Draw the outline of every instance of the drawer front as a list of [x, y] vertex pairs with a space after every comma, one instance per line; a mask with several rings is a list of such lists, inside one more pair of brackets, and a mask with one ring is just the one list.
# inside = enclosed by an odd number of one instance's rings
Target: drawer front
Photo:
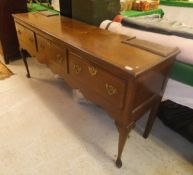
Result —
[[126, 86], [125, 81], [121, 79], [99, 67], [94, 64], [82, 59], [82, 58], [75, 54], [71, 52], [69, 54], [69, 72], [73, 79], [80, 82], [86, 87], [91, 90], [96, 92], [99, 96], [100, 95], [103, 100], [106, 100], [113, 105], [114, 105], [114, 108], [122, 108], [123, 106], [125, 92]]
[[61, 75], [64, 75], [67, 71], [67, 66], [66, 61], [67, 49], [65, 48], [66, 47], [62, 48], [51, 41], [39, 35], [36, 35], [38, 47], [37, 58], [41, 63], [47, 64], [47, 66], [51, 69], [53, 73]]
[[28, 51], [31, 56], [35, 56], [36, 54], [36, 42], [34, 34], [35, 33], [21, 25], [16, 23], [16, 29], [19, 42], [20, 46], [20, 48], [22, 48]]

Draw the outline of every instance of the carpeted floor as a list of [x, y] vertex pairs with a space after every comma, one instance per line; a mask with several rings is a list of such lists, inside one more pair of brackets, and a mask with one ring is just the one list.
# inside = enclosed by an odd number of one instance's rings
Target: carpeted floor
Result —
[[[193, 15], [193, 8], [185, 7], [178, 7], [172, 6], [160, 5], [159, 8], [163, 9], [164, 13], [165, 11], [164, 18], [174, 21], [177, 21], [183, 23], [184, 25], [193, 26], [193, 22], [192, 18], [189, 17]], [[181, 1], [182, 3], [184, 2], [182, 1]]]
[[14, 74], [8, 69], [6, 65], [4, 65], [0, 60], [0, 80], [2, 80], [11, 76], [12, 75]]
[[9, 68], [13, 71], [14, 75], [4, 81], [0, 81], [0, 160], [0, 174], [5, 175], [85, 175], [142, 175], [193, 175], [193, 145], [166, 127], [158, 120], [156, 122], [149, 138], [144, 140], [141, 135], [147, 117], [145, 117], [137, 123], [136, 127], [131, 133], [130, 137], [127, 141], [123, 155], [123, 161], [124, 165], [121, 169], [117, 169], [114, 164], [117, 152], [118, 134], [113, 122], [103, 110], [94, 105], [80, 105], [73, 100], [72, 91], [62, 80], [57, 78], [44, 66], [38, 63], [33, 59], [29, 59], [29, 62], [32, 78], [28, 80], [25, 76], [25, 69], [21, 60], [15, 61], [10, 63]]

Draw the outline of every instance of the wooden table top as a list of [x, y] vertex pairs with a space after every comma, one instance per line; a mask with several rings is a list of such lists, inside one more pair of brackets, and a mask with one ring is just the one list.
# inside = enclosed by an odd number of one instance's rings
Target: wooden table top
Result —
[[[47, 33], [47, 34], [56, 38], [91, 55], [103, 61], [113, 65], [129, 73], [134, 76], [136, 76], [148, 69], [158, 64], [168, 58], [166, 58], [152, 53], [123, 43], [121, 43], [129, 38], [124, 35], [116, 34], [99, 28], [94, 26], [89, 25], [79, 21], [61, 16], [55, 16], [47, 17], [38, 13], [13, 14], [15, 20], [21, 23], [28, 23], [32, 27], [38, 28], [40, 30]], [[173, 54], [174, 56], [177, 52]]]

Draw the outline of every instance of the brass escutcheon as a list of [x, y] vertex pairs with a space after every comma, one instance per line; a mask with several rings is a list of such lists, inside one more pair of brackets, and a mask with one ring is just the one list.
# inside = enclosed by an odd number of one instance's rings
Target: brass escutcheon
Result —
[[21, 35], [22, 33], [22, 31], [18, 29], [17, 33]]
[[78, 64], [74, 64], [73, 67], [73, 69], [76, 74], [80, 73], [82, 69]]
[[49, 41], [47, 41], [47, 45], [50, 49], [51, 45], [51, 42]]
[[40, 43], [40, 47], [41, 49], [45, 49], [45, 45], [41, 44]]
[[111, 85], [110, 85], [106, 83], [106, 87], [107, 91], [110, 96], [116, 94], [117, 93], [117, 89]]
[[88, 66], [89, 74], [90, 72], [91, 76], [95, 76], [97, 73], [97, 68], [93, 66]]
[[58, 54], [56, 55], [58, 63], [63, 63], [64, 59], [62, 56], [63, 55]]
[[30, 37], [29, 40], [29, 41], [33, 43], [34, 41], [34, 39]]

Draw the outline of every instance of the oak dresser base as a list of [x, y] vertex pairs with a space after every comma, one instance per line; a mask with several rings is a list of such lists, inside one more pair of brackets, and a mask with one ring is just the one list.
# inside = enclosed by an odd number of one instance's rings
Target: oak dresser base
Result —
[[143, 135], [146, 139], [150, 132], [156, 117], [156, 112], [161, 100], [167, 81], [170, 68], [174, 61], [178, 51], [175, 52], [166, 57], [158, 55], [142, 49], [124, 44], [122, 41], [126, 40], [127, 36], [115, 34], [83, 23], [75, 20], [59, 16], [46, 17], [37, 13], [17, 14], [13, 15], [15, 21], [20, 47], [21, 54], [27, 71], [27, 77], [31, 78], [26, 58], [28, 53], [36, 58], [40, 63], [45, 64], [51, 69], [53, 73], [58, 74], [63, 77], [66, 82], [73, 88], [79, 89], [83, 93], [85, 97], [103, 108], [114, 121], [119, 133], [118, 149], [118, 153], [116, 165], [119, 169], [122, 165], [121, 157], [129, 133], [138, 119], [146, 112], [150, 110], [149, 118]]

